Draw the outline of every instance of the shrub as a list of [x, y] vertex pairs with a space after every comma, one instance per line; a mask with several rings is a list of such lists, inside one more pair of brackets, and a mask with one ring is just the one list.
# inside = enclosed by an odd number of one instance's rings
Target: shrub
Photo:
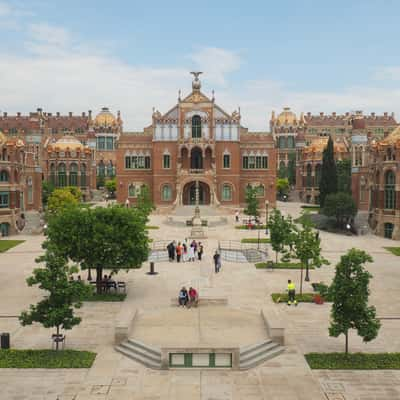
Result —
[[[314, 293], [303, 293], [302, 295], [298, 294], [295, 295], [295, 299], [299, 302], [313, 303], [314, 299]], [[286, 293], [272, 293], [271, 296], [272, 300], [276, 303], [287, 303], [288, 299], [288, 294]]]

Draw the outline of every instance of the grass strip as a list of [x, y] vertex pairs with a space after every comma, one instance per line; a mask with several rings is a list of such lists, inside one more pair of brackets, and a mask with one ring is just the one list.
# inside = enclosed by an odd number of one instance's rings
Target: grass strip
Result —
[[384, 247], [384, 249], [388, 250], [388, 251], [397, 256], [400, 256], [400, 247]]
[[263, 225], [252, 225], [252, 228], [249, 228], [248, 225], [237, 225], [236, 224], [235, 229], [248, 230], [266, 229], [266, 225], [265, 224]]
[[400, 353], [351, 353], [347, 354], [343, 353], [307, 353], [305, 357], [311, 369], [332, 369], [349, 370], [351, 369], [358, 370], [395, 369], [400, 369]]
[[0, 352], [0, 368], [46, 368], [50, 369], [61, 368], [90, 368], [95, 360], [96, 353], [86, 351], [66, 350], [61, 350], [57, 351], [53, 350], [30, 350], [2, 349]]
[[96, 293], [92, 293], [94, 294], [88, 296], [81, 300], [83, 301], [87, 301], [112, 302], [120, 302], [124, 301], [126, 297], [126, 293], [102, 293], [98, 294]]
[[145, 229], [148, 230], [153, 230], [160, 229], [159, 226], [146, 226]]
[[270, 243], [270, 239], [268, 238], [259, 238], [261, 239], [255, 238], [243, 238], [242, 240], [241, 238], [241, 243], [250, 243], [254, 244], [263, 243]]
[[0, 253], [4, 252], [26, 241], [22, 240], [0, 240]]
[[[315, 293], [303, 293], [302, 295], [298, 294], [295, 295], [295, 299], [299, 302], [312, 303], [314, 300]], [[276, 303], [287, 303], [288, 299], [288, 294], [286, 293], [272, 293], [271, 296], [272, 300]]]
[[[283, 262], [278, 262], [278, 264], [273, 263], [273, 269], [294, 269], [298, 270], [301, 269], [301, 263]], [[267, 263], [265, 262], [259, 262], [261, 263], [256, 263], [255, 266], [258, 269], [263, 269], [267, 268]], [[309, 266], [309, 269], [315, 269], [315, 267], [313, 266]]]

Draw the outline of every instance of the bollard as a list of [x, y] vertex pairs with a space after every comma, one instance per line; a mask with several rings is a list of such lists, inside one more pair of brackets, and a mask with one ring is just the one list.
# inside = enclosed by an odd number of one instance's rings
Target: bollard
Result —
[[0, 337], [0, 348], [3, 349], [9, 349], [10, 347], [10, 334], [8, 333], [2, 333]]
[[152, 262], [154, 261], [150, 262], [150, 271], [146, 274], [151, 275], [155, 275], [159, 273], [155, 272], [154, 262]]

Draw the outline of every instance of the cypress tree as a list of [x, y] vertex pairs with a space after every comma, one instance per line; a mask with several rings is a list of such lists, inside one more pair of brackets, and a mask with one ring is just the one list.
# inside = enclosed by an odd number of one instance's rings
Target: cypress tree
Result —
[[322, 166], [321, 173], [321, 177], [319, 187], [319, 195], [320, 203], [321, 207], [323, 207], [326, 196], [332, 193], [337, 193], [337, 174], [336, 165], [334, 157], [334, 149], [333, 142], [331, 137], [329, 137], [327, 145], [323, 152]]

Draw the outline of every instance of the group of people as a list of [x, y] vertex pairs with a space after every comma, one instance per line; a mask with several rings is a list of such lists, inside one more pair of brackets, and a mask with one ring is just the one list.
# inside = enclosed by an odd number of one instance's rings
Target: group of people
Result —
[[196, 290], [192, 287], [188, 288], [190, 289], [188, 290], [184, 287], [182, 287], [180, 291], [178, 296], [178, 300], [179, 306], [189, 308], [193, 306], [197, 306], [198, 302], [198, 294]]
[[171, 242], [167, 245], [167, 249], [170, 263], [176, 259], [177, 262], [195, 261], [196, 258], [201, 261], [204, 250], [203, 244], [200, 242], [197, 243], [195, 239], [189, 244], [186, 238], [182, 243], [180, 242], [176, 243], [176, 241]]

